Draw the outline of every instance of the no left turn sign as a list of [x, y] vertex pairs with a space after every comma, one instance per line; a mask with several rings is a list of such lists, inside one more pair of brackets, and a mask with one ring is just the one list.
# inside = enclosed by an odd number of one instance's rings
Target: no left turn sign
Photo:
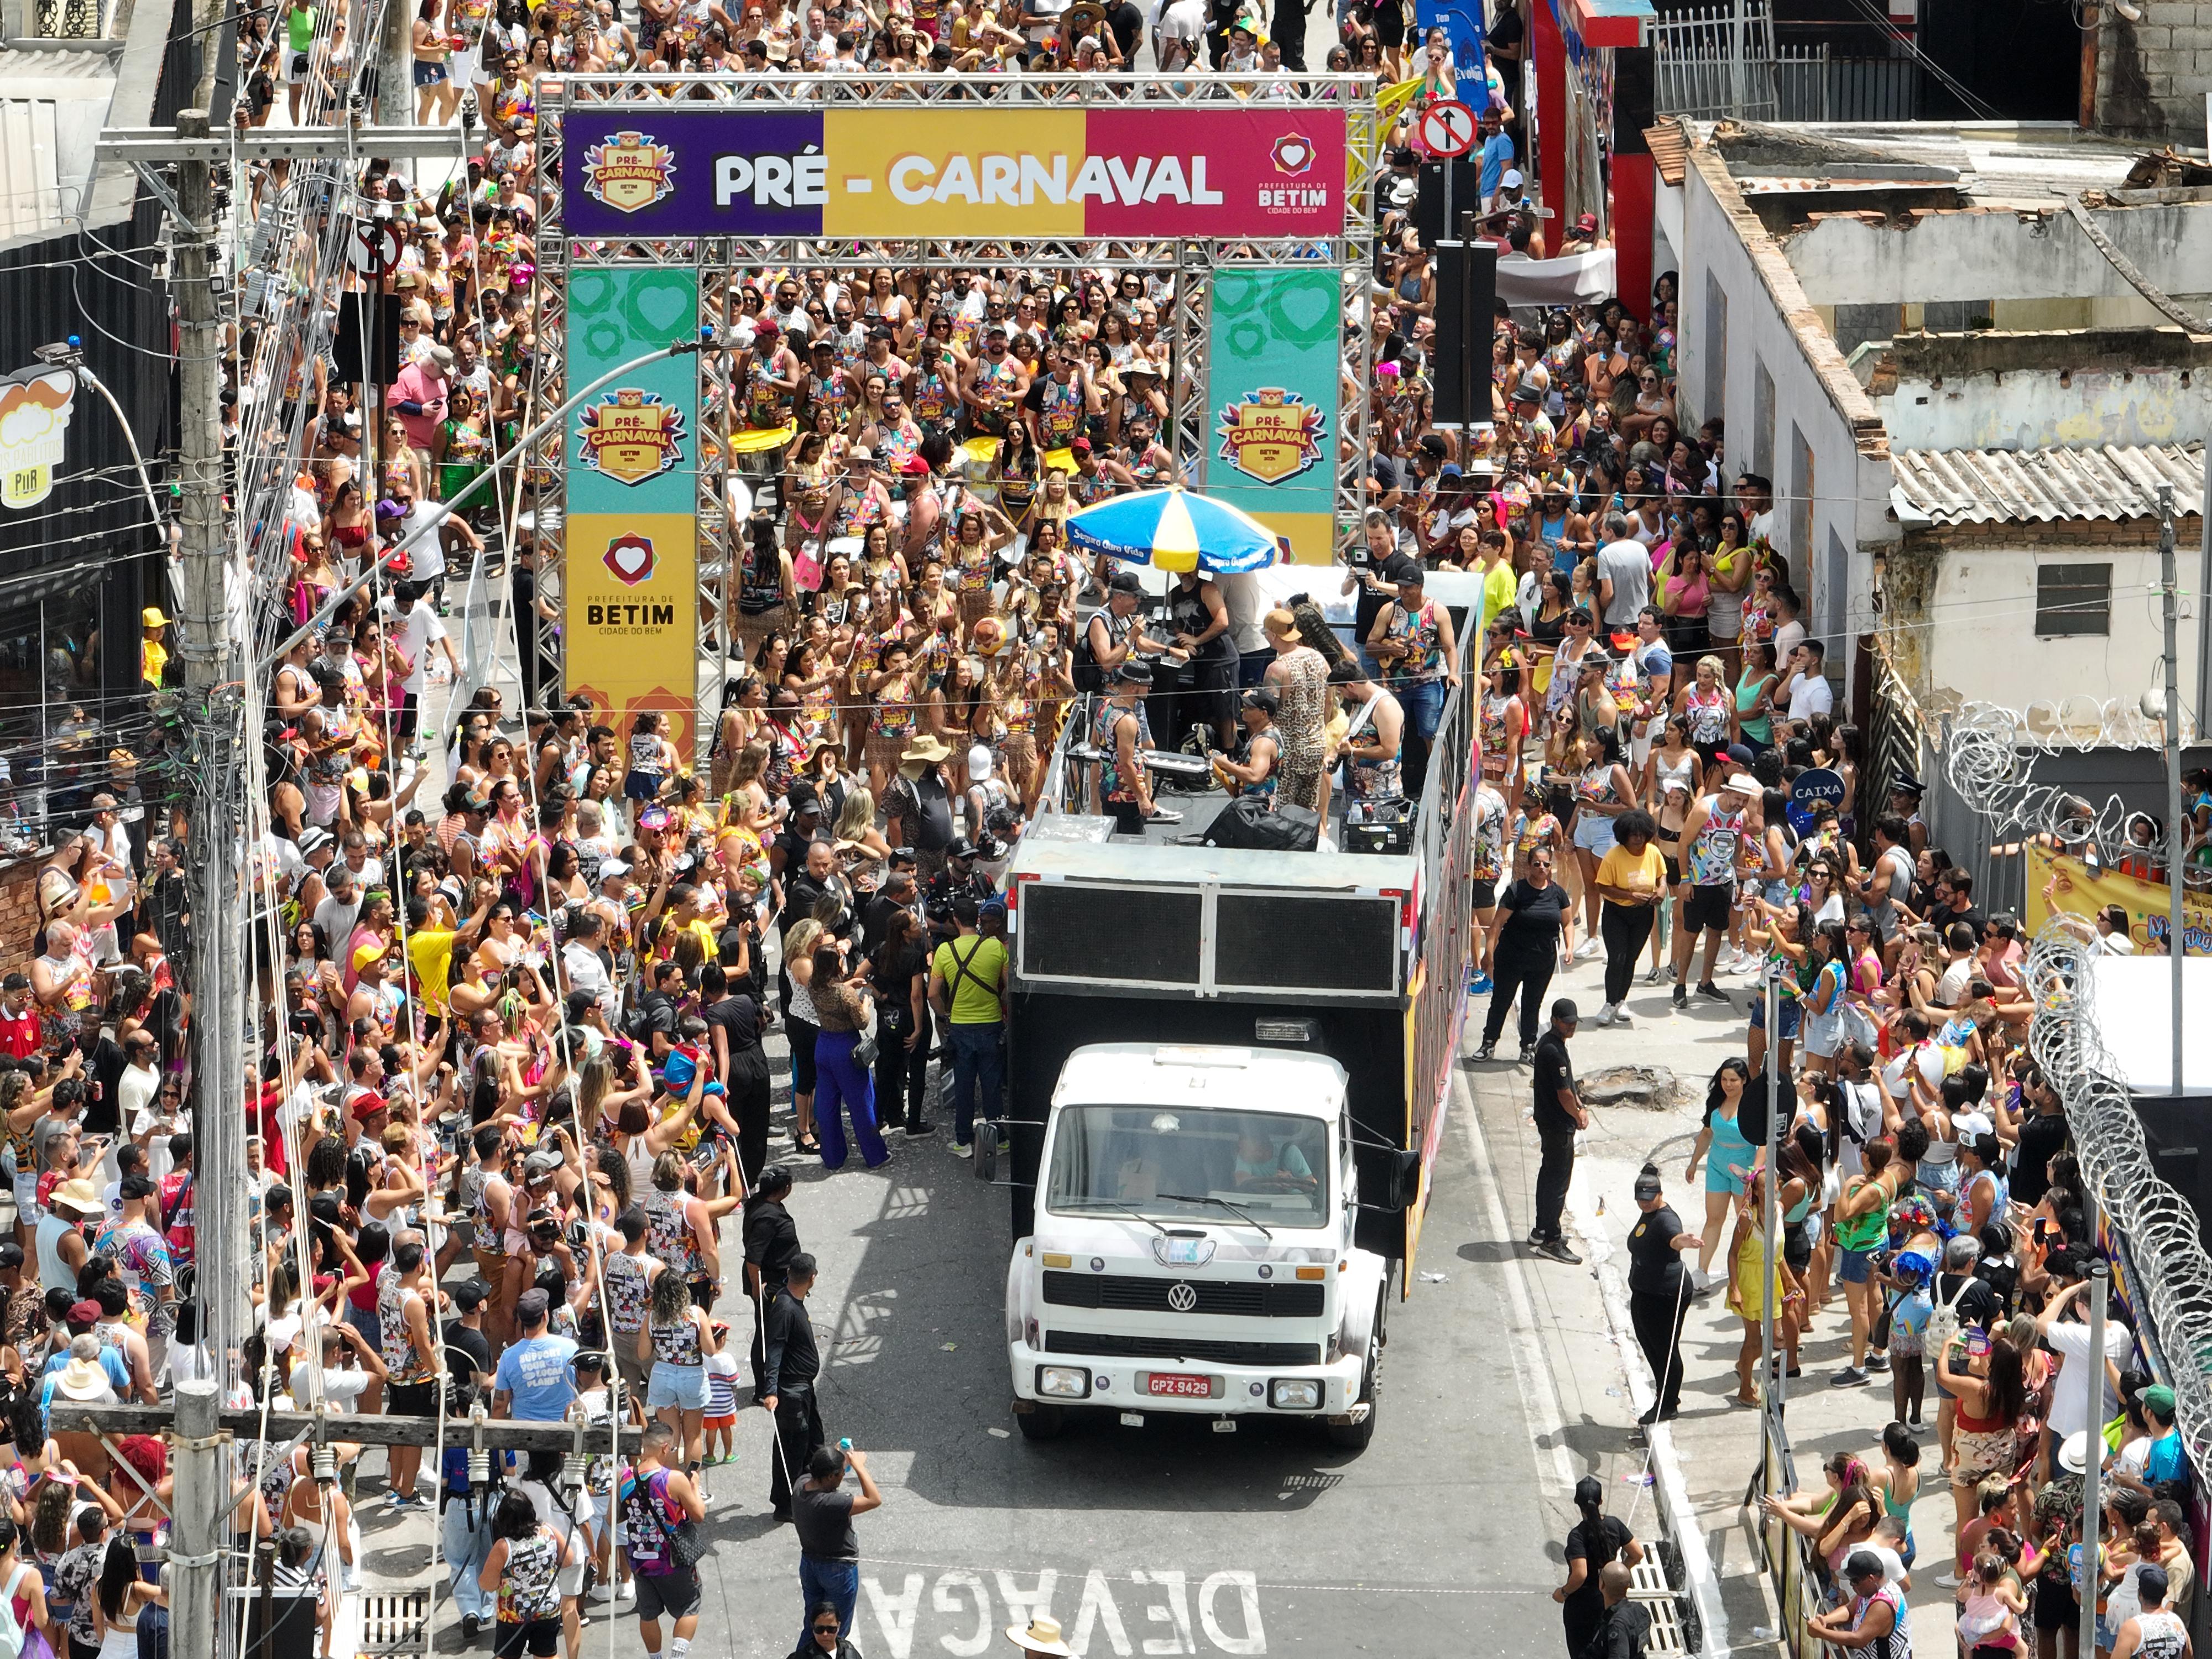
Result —
[[1447, 100], [1432, 104], [1422, 113], [1418, 125], [1418, 135], [1425, 150], [1434, 158], [1449, 159], [1463, 155], [1474, 147], [1478, 121], [1473, 111], [1462, 102]]

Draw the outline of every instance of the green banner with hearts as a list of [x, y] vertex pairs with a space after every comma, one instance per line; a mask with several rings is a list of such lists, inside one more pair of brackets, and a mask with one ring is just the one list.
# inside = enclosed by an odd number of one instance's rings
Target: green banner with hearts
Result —
[[1297, 562], [1327, 563], [1331, 561], [1338, 436], [1341, 318], [1340, 274], [1333, 268], [1218, 270], [1212, 287], [1207, 361], [1211, 434], [1205, 493], [1247, 511], [1291, 540]]
[[[653, 362], [604, 386], [571, 414], [568, 455], [570, 513], [696, 511], [697, 358], [686, 356]], [[576, 389], [672, 342], [696, 337], [697, 276], [688, 270], [617, 268], [576, 270], [570, 276], [567, 339], [570, 386]]]

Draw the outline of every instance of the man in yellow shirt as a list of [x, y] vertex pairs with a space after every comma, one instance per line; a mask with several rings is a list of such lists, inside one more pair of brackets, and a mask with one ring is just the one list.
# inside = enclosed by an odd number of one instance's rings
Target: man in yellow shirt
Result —
[[161, 686], [169, 653], [162, 641], [162, 635], [172, 621], [157, 606], [147, 606], [143, 612], [142, 661], [142, 682], [156, 688]]
[[1599, 864], [1594, 880], [1602, 903], [1600, 930], [1606, 951], [1605, 1003], [1595, 1022], [1601, 1026], [1632, 1024], [1625, 1003], [1638, 957], [1646, 944], [1667, 893], [1664, 859], [1655, 843], [1656, 823], [1649, 813], [1638, 807], [1620, 816], [1613, 822], [1614, 843]]
[[939, 1020], [947, 1026], [952, 1056], [955, 1152], [965, 1157], [969, 1152], [979, 1092], [988, 1133], [994, 1133], [1003, 1092], [1004, 1063], [1001, 1044], [1006, 1023], [1009, 957], [1002, 940], [979, 933], [981, 908], [972, 895], [963, 893], [953, 899], [952, 912], [958, 936], [938, 946], [932, 961], [928, 995]]

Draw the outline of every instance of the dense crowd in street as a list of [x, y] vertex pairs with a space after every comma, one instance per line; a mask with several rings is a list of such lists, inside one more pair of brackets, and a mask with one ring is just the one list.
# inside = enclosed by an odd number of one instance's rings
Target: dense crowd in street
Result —
[[[690, 755], [657, 715], [616, 719], [561, 694], [559, 586], [534, 547], [534, 473], [444, 512], [513, 442], [534, 410], [537, 164], [534, 84], [543, 75], [633, 67], [748, 73], [1303, 66], [1306, 43], [1256, 10], [422, 1], [411, 27], [418, 118], [452, 120], [465, 92], [477, 117], [465, 171], [441, 186], [371, 161], [352, 181], [396, 238], [397, 376], [349, 381], [333, 355], [256, 374], [256, 341], [226, 365], [240, 454], [298, 416], [283, 569], [256, 573], [257, 632], [280, 645], [265, 689], [245, 915], [255, 1045], [247, 1115], [255, 1327], [237, 1356], [200, 1340], [196, 1295], [191, 1008], [180, 826], [157, 821], [125, 769], [60, 840], [38, 956], [0, 982], [0, 1110], [12, 1159], [17, 1237], [1, 1247], [12, 1520], [0, 1519], [0, 1582], [67, 1659], [118, 1659], [161, 1595], [168, 1472], [161, 1441], [47, 1431], [54, 1403], [156, 1402], [176, 1380], [214, 1375], [234, 1405], [436, 1419], [448, 1431], [425, 1449], [327, 1466], [276, 1439], [241, 1446], [241, 1534], [275, 1537], [280, 1572], [316, 1595], [326, 1653], [350, 1653], [366, 1569], [363, 1524], [434, 1510], [452, 1611], [467, 1641], [574, 1659], [595, 1605], [638, 1619], [646, 1651], [690, 1651], [702, 1609], [701, 1529], [713, 1510], [763, 1506], [795, 1525], [808, 1653], [845, 1648], [860, 1553], [852, 1522], [882, 1500], [817, 1399], [817, 1264], [787, 1203], [801, 1159], [832, 1170], [915, 1157], [933, 1133], [969, 1154], [1000, 1115], [1010, 997], [1001, 875], [1071, 720], [1097, 753], [1078, 804], [1136, 830], [1173, 817], [1142, 757], [1189, 750], [1229, 791], [1323, 815], [1333, 801], [1417, 799], [1454, 689], [1477, 702], [1482, 770], [1471, 874], [1490, 1061], [1518, 1004], [1517, 1036], [1553, 1104], [1534, 1243], [1576, 1260], [1559, 1224], [1577, 1121], [1564, 1038], [1539, 1042], [1555, 969], [1601, 952], [1602, 1025], [1662, 1018], [1694, 1000], [1741, 1008], [1742, 1057], [1715, 1073], [1705, 1129], [1686, 1170], [1657, 1170], [1632, 1281], [1660, 1393], [1649, 1419], [1674, 1414], [1688, 1298], [1724, 1289], [1743, 1321], [1738, 1399], [1755, 1404], [1760, 1315], [1771, 1301], [1789, 1373], [1819, 1319], [1848, 1321], [1851, 1388], [1887, 1378], [1898, 1422], [1780, 1504], [1838, 1592], [1832, 1641], [1896, 1658], [1883, 1644], [1917, 1542], [1898, 1520], [1923, 1478], [1948, 1483], [1957, 1524], [1929, 1554], [1960, 1588], [1969, 1659], [2067, 1626], [2085, 1577], [2068, 1549], [2092, 1452], [2108, 1464], [2107, 1543], [2094, 1570], [2121, 1658], [2173, 1659], [2164, 1608], [2193, 1583], [2172, 1400], [2108, 1322], [2118, 1384], [2091, 1399], [2081, 1322], [2093, 1237], [2057, 1100], [2025, 1054], [2022, 940], [1928, 841], [1912, 778], [1863, 779], [1861, 733], [1838, 720], [1766, 481], [1731, 459], [1722, 423], [1675, 416], [1674, 291], [1509, 315], [1492, 335], [1492, 422], [1469, 441], [1434, 422], [1436, 277], [1401, 200], [1380, 208], [1375, 281], [1345, 317], [1372, 441], [1341, 456], [1370, 508], [1337, 568], [1282, 605], [1201, 573], [1171, 580], [1076, 556], [1070, 516], [1120, 493], [1179, 481], [1162, 439], [1173, 276], [1149, 268], [749, 269], [723, 349], [745, 426], [793, 431], [732, 489], [733, 564], [714, 643], [742, 665]], [[325, 119], [365, 46], [331, 0], [247, 15], [241, 120]], [[1422, 77], [1408, 107], [1479, 83], [1395, 3], [1346, 8], [1328, 66]], [[519, 1422], [647, 1425], [641, 1449], [578, 1469], [554, 1453], [473, 1468], [459, 1427], [474, 1405]], [[1500, 238], [1541, 246], [1520, 199], [1510, 26], [1496, 29], [1480, 165]], [[520, 677], [468, 661], [453, 613], [471, 578], [501, 583]], [[1571, 1612], [1632, 1546], [1595, 1508]], [[740, 1407], [775, 1423], [770, 1467], [731, 1470]], [[151, 688], [175, 683], [168, 617], [147, 614]], [[1772, 1279], [1761, 1272], [1765, 1184], [1778, 1182], [1784, 1236]], [[1790, 787], [1808, 771], [1841, 787], [1800, 824]], [[1454, 616], [1427, 592], [1440, 571], [1480, 597]]]

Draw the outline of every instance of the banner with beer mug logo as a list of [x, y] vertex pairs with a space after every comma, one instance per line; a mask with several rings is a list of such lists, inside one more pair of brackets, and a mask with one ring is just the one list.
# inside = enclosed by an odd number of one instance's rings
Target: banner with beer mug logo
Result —
[[1334, 269], [1224, 269], [1212, 283], [1207, 358], [1212, 439], [1204, 493], [1242, 509], [1290, 541], [1297, 563], [1328, 564], [1332, 561], [1340, 376], [1340, 278]]
[[76, 385], [75, 373], [64, 367], [19, 370], [0, 380], [0, 506], [21, 511], [43, 501], [52, 492], [54, 470], [65, 458], [65, 434], [70, 422]]
[[[665, 712], [678, 754], [690, 754], [696, 723], [697, 592], [696, 501], [698, 392], [696, 358], [684, 356], [649, 363], [600, 387], [571, 415], [564, 449], [568, 495], [563, 611], [567, 690], [585, 696], [625, 735], [632, 716], [647, 708]], [[696, 333], [698, 301], [696, 274], [678, 269], [578, 270], [569, 285], [569, 384], [580, 388], [643, 355]]]

